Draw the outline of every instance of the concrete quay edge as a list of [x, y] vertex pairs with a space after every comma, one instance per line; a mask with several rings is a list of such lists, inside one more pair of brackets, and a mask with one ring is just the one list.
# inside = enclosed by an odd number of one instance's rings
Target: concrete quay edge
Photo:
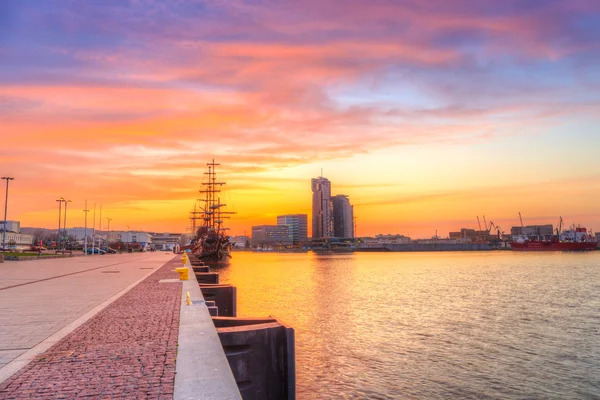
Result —
[[[183, 282], [181, 301], [179, 330], [174, 393], [173, 400], [204, 399], [226, 400], [230, 399], [241, 400], [242, 398], [224, 352], [217, 332], [207, 308], [190, 262], [187, 258], [184, 266], [188, 268], [189, 280]], [[187, 296], [189, 292], [191, 304], [187, 305]]]

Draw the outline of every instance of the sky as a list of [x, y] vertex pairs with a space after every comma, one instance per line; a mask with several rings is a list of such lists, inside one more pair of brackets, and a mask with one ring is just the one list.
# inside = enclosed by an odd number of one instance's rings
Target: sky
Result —
[[357, 236], [397, 233], [418, 237], [445, 236], [451, 231], [477, 227], [477, 215], [507, 230], [518, 224], [520, 211], [525, 224], [556, 223], [561, 215], [567, 224], [581, 224], [600, 232], [600, 4], [594, 0], [475, 0], [431, 1], [371, 0], [279, 1], [195, 0], [4, 0], [0, 2], [0, 175], [14, 177], [9, 186], [8, 220], [20, 220], [22, 226], [57, 228], [59, 197], [70, 199], [67, 226], [83, 226], [86, 199], [98, 225], [101, 204], [103, 229], [111, 217], [111, 229], [183, 232], [190, 224], [189, 218], [209, 160], [220, 162], [219, 177], [227, 183], [221, 198], [235, 214], [228, 223], [232, 234], [250, 234], [252, 225], [275, 224], [277, 214], [311, 213], [310, 179], [322, 174], [332, 181], [332, 194], [347, 194], [355, 209]]

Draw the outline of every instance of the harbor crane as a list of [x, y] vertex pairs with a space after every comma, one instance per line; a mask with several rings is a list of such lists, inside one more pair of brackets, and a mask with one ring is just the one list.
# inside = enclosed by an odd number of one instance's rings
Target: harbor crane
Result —
[[558, 226], [556, 230], [557, 237], [561, 233], [563, 224], [563, 220], [562, 216], [560, 216]]
[[500, 227], [494, 224], [493, 221], [490, 221], [489, 231], [490, 230], [493, 228], [496, 229], [498, 238], [499, 241], [503, 232], [502, 232]]
[[481, 226], [479, 216], [477, 216], [477, 220], [479, 229], [481, 232]]
[[519, 216], [521, 225], [521, 227], [525, 226], [523, 224], [522, 215], [521, 217], [521, 212], [519, 212]]

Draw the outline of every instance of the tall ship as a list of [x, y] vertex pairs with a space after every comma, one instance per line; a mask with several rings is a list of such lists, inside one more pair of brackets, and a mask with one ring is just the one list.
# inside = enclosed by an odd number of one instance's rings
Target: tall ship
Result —
[[562, 223], [561, 217], [558, 229], [556, 229], [556, 235], [517, 235], [513, 237], [513, 241], [509, 243], [512, 250], [521, 251], [586, 251], [595, 250], [598, 246], [598, 241], [595, 236], [584, 227], [573, 227], [567, 230], [561, 231]]
[[[229, 264], [231, 257], [231, 246], [230, 237], [227, 233], [228, 228], [223, 227], [224, 220], [230, 218], [230, 215], [236, 213], [224, 211], [226, 204], [221, 203], [220, 193], [222, 188], [227, 182], [217, 180], [216, 171], [216, 167], [220, 165], [213, 160], [207, 164], [208, 172], [203, 173], [207, 177], [206, 182], [202, 182], [203, 188], [198, 192], [202, 195], [197, 201], [201, 203], [199, 210], [195, 207], [192, 218], [194, 235], [189, 244], [181, 248], [183, 251], [189, 249], [193, 255], [206, 264], [212, 266], [225, 265]], [[196, 225], [196, 221], [201, 222]]]

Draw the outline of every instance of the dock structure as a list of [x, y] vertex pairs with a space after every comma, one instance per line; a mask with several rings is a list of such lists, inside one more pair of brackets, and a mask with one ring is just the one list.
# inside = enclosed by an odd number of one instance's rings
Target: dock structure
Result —
[[[196, 280], [180, 281], [175, 268], [182, 266], [181, 258], [172, 253], [151, 253], [112, 255], [5, 263], [0, 264], [0, 398], [137, 398], [160, 399], [242, 399]], [[186, 266], [194, 274], [188, 261]]]

